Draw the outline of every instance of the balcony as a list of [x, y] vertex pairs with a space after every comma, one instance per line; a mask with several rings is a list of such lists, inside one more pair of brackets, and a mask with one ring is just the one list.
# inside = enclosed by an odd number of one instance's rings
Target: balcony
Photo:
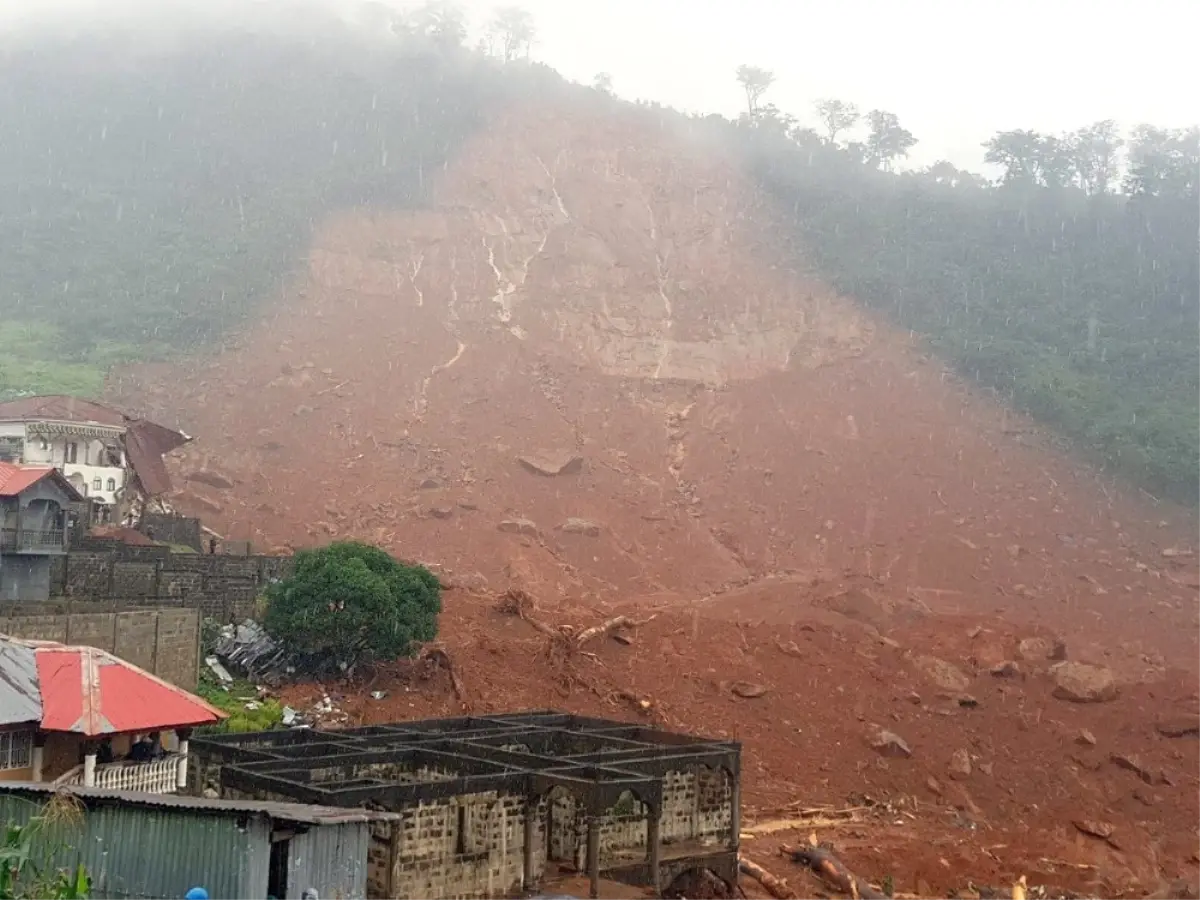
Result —
[[[169, 753], [158, 759], [145, 762], [123, 761], [95, 765], [93, 787], [125, 791], [164, 794], [173, 794], [177, 792], [179, 767], [184, 757], [176, 753]], [[55, 785], [85, 785], [85, 765], [78, 765], [54, 781]]]
[[55, 529], [43, 530], [23, 528], [2, 528], [0, 532], [0, 551], [12, 553], [58, 553], [65, 552], [65, 537], [63, 529]]

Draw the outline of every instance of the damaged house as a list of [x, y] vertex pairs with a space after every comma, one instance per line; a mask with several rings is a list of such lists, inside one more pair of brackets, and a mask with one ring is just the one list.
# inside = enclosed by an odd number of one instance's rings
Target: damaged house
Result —
[[160, 500], [171, 488], [163, 456], [191, 440], [189, 436], [144, 419], [133, 418], [113, 408], [95, 402], [69, 396], [55, 395], [23, 398], [0, 403], [0, 462], [57, 467], [80, 495], [92, 502], [97, 522], [119, 522]]
[[740, 745], [625, 723], [545, 711], [528, 713], [406, 722], [336, 731], [301, 729], [200, 737], [192, 745], [193, 789], [226, 799], [319, 804], [328, 807], [361, 807], [397, 814], [372, 826], [367, 881], [368, 897], [478, 898], [508, 896], [577, 874], [586, 874], [595, 898], [602, 878], [647, 887], [658, 895], [678, 880], [702, 869], [736, 885], [740, 822]]

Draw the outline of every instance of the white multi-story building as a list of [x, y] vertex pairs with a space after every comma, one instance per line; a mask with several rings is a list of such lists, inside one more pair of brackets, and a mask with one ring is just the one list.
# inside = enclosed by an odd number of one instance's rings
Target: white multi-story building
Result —
[[164, 493], [169, 487], [162, 455], [189, 440], [187, 436], [145, 421], [133, 419], [114, 409], [88, 400], [58, 395], [18, 399], [0, 404], [0, 461], [33, 465], [50, 465], [59, 469], [80, 494], [106, 507], [114, 508], [131, 498], [128, 493], [134, 491], [143, 497]]

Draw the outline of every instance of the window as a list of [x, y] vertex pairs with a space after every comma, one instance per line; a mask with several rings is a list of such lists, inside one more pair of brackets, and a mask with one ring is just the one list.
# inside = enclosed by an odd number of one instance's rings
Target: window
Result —
[[111, 492], [115, 491], [117, 487], [115, 478], [107, 478], [106, 489], [107, 491]]
[[19, 731], [0, 731], [0, 770], [8, 770], [29, 768], [32, 764], [33, 730], [21, 730]]
[[98, 476], [93, 479], [92, 486], [92, 491], [102, 491], [102, 479]]
[[78, 447], [77, 443], [71, 442], [66, 444], [64, 458], [64, 462], [68, 464], [74, 464], [77, 460]]

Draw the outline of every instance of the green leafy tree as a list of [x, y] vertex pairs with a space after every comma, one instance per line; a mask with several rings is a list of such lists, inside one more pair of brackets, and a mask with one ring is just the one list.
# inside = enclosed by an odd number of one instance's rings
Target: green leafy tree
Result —
[[818, 117], [824, 129], [827, 140], [832, 144], [836, 143], [838, 135], [854, 127], [861, 117], [859, 110], [855, 104], [832, 98], [818, 100], [814, 107]]
[[1126, 189], [1131, 195], [1152, 196], [1172, 196], [1194, 198], [1197, 192], [1197, 179], [1200, 174], [1200, 128], [1166, 129], [1143, 124], [1136, 127], [1131, 136]]
[[392, 660], [412, 654], [419, 643], [432, 640], [437, 634], [437, 616], [441, 609], [440, 586], [435, 576], [422, 566], [404, 564], [378, 548], [358, 542], [341, 542], [297, 553], [293, 575], [268, 590], [264, 627], [305, 665], [314, 669], [349, 668], [359, 663]]
[[867, 117], [870, 130], [866, 143], [867, 160], [872, 165], [890, 172], [896, 160], [907, 156], [910, 149], [917, 143], [917, 139], [907, 130], [900, 125], [896, 114], [881, 110], [872, 110]]
[[775, 83], [775, 74], [771, 71], [760, 67], [743, 64], [736, 69], [736, 77], [744, 92], [747, 104], [747, 114], [753, 120], [759, 114], [759, 101], [765, 93]]
[[1118, 167], [1118, 154], [1124, 143], [1115, 121], [1110, 119], [1100, 121], [1080, 129], [1071, 136], [1071, 148], [1074, 158], [1074, 165], [1079, 177], [1081, 186], [1090, 194], [1103, 194], [1108, 192], [1116, 178]]
[[527, 11], [518, 7], [504, 7], [496, 10], [487, 27], [487, 33], [489, 44], [497, 55], [507, 64], [521, 58], [528, 59], [533, 45], [536, 39], [536, 26], [532, 15]]

